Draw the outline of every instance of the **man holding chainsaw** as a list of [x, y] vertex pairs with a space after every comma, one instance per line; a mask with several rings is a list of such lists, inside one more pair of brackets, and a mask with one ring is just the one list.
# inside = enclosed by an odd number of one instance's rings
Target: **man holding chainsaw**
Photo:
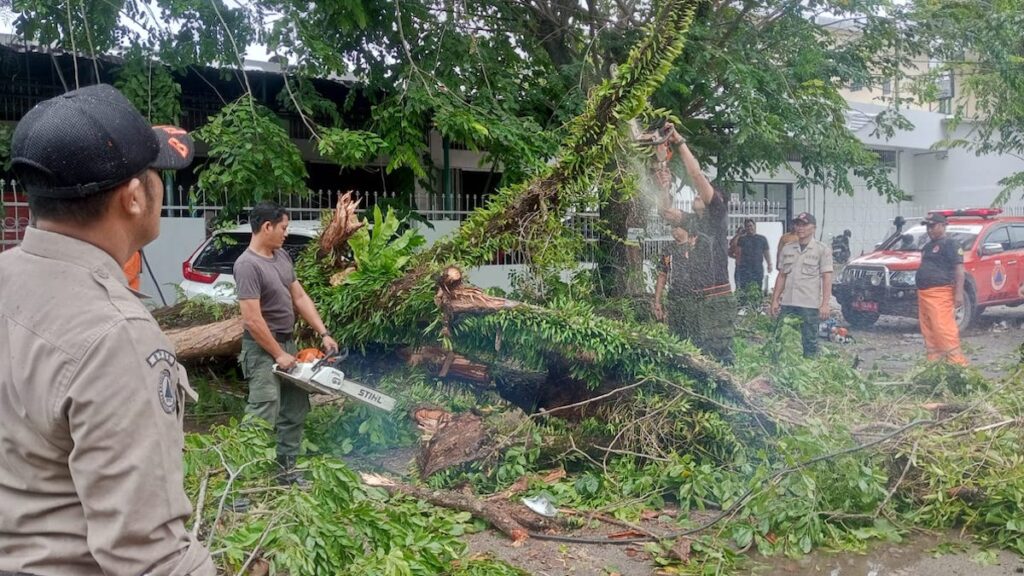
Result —
[[[693, 213], [686, 213], [671, 207], [667, 199], [663, 202], [661, 212], [667, 222], [686, 231], [673, 231], [674, 253], [662, 260], [655, 291], [654, 314], [660, 320], [667, 320], [672, 331], [682, 338], [688, 338], [704, 352], [729, 365], [733, 360], [732, 343], [736, 313], [736, 307], [728, 276], [728, 220], [727, 193], [711, 184], [702, 172], [699, 163], [673, 126], [669, 125], [664, 132], [667, 136], [666, 144], [675, 145], [689, 177], [697, 193], [693, 203]], [[668, 186], [671, 178], [665, 161], [656, 176], [667, 196]], [[682, 276], [668, 288], [667, 310], [663, 309], [661, 301], [662, 291], [668, 279], [674, 276]], [[685, 274], [672, 274], [673, 267], [685, 267]]]
[[273, 424], [277, 438], [277, 462], [282, 471], [278, 478], [281, 484], [307, 485], [295, 468], [296, 460], [300, 450], [305, 420], [310, 406], [307, 392], [273, 375], [273, 365], [286, 372], [296, 365], [296, 345], [293, 332], [296, 312], [313, 328], [321, 339], [323, 349], [329, 354], [336, 353], [339, 347], [326, 328], [313, 302], [296, 278], [291, 258], [282, 248], [288, 231], [289, 217], [285, 209], [274, 203], [267, 202], [256, 205], [250, 213], [250, 225], [253, 232], [248, 249], [237, 259], [233, 269], [244, 328], [241, 353], [239, 359], [249, 390], [246, 412]]

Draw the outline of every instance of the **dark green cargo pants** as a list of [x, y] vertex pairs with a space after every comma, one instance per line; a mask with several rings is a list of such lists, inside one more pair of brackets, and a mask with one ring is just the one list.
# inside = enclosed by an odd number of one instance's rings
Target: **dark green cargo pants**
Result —
[[724, 364], [732, 364], [734, 358], [732, 348], [736, 318], [736, 302], [732, 293], [711, 296], [685, 291], [669, 291], [666, 310], [668, 324], [673, 333], [680, 338], [688, 339], [705, 353], [711, 355]]
[[782, 306], [781, 309], [780, 319], [789, 316], [801, 319], [800, 328], [803, 352], [803, 355], [808, 358], [814, 357], [818, 351], [818, 331], [821, 322], [818, 309], [793, 306]]
[[[277, 438], [277, 455], [282, 456], [297, 456], [300, 451], [305, 421], [310, 408], [308, 393], [290, 383], [280, 379], [272, 373], [273, 359], [258, 343], [248, 338], [243, 338], [239, 360], [244, 376], [248, 382], [249, 389], [246, 413], [262, 419], [274, 426]], [[298, 351], [294, 340], [280, 343], [285, 351], [293, 355]]]

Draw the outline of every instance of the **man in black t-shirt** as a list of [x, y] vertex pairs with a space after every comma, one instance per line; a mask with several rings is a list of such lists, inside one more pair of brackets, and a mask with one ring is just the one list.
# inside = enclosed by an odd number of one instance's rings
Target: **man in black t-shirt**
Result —
[[769, 271], [772, 267], [769, 244], [766, 238], [762, 235], [757, 234], [754, 220], [747, 218], [744, 223], [744, 233], [737, 241], [736, 270], [737, 291], [745, 295], [755, 290], [758, 296], [762, 295], [765, 269], [762, 263], [766, 264]]
[[[689, 339], [703, 351], [730, 365], [733, 360], [732, 343], [736, 313], [736, 308], [728, 276], [728, 218], [727, 193], [713, 186], [702, 173], [698, 162], [677, 132], [672, 128], [669, 134], [670, 143], [675, 145], [697, 194], [693, 204], [693, 213], [687, 213], [671, 208], [662, 209], [664, 219], [684, 232], [672, 231], [677, 245], [682, 246], [679, 238], [685, 235], [686, 241], [685, 281], [673, 282], [668, 291], [668, 309], [663, 311], [661, 305], [662, 290], [671, 271], [663, 260], [655, 293], [655, 314], [659, 319], [667, 319], [670, 327], [679, 337]], [[678, 266], [680, 257], [677, 253], [671, 266]]]
[[929, 214], [924, 220], [930, 240], [922, 249], [920, 266], [916, 274], [916, 283], [918, 291], [919, 323], [925, 342], [929, 361], [944, 360], [965, 366], [968, 362], [961, 349], [958, 328], [955, 317], [955, 308], [964, 303], [964, 281], [963, 250], [955, 241], [945, 235], [947, 219], [939, 214]]

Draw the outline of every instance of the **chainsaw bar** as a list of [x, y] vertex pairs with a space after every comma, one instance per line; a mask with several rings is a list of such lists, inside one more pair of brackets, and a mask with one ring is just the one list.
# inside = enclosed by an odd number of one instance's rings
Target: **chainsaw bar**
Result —
[[308, 392], [331, 395], [346, 395], [369, 405], [388, 412], [392, 411], [396, 404], [395, 399], [371, 388], [346, 379], [342, 371], [334, 367], [316, 363], [298, 363], [291, 371], [287, 372], [279, 369], [276, 363], [273, 367], [274, 374]]

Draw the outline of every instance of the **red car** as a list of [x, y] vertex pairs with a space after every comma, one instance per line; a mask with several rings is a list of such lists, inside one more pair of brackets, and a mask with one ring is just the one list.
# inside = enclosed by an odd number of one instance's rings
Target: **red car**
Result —
[[[998, 208], [977, 208], [973, 209], [931, 211], [948, 217], [946, 234], [958, 242], [964, 250], [965, 284], [964, 305], [957, 310], [957, 320], [961, 330], [973, 323], [987, 306], [998, 305], [1018, 306], [1024, 302], [1017, 293], [1024, 278], [1024, 217], [1003, 217]], [[851, 260], [834, 281], [833, 292], [842, 307], [843, 316], [852, 327], [865, 327], [874, 324], [882, 314], [917, 318], [916, 272], [920, 264], [920, 250], [929, 239], [924, 225], [918, 222], [908, 224], [877, 246], [875, 251]]]

